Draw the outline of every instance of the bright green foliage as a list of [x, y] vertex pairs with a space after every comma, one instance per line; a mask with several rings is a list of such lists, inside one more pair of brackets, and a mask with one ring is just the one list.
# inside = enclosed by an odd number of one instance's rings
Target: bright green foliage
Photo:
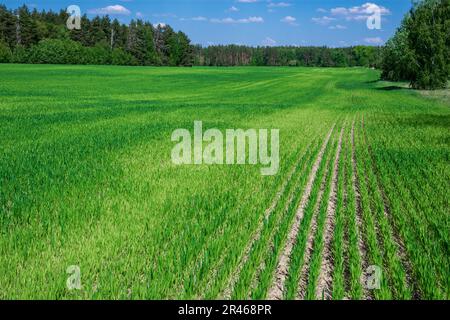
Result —
[[114, 65], [138, 65], [139, 63], [135, 57], [127, 52], [120, 48], [114, 48], [111, 53], [111, 64]]
[[407, 23], [409, 47], [412, 49], [414, 60], [412, 70], [411, 84], [413, 88], [424, 89], [434, 89], [445, 88], [450, 75], [449, 71], [450, 59], [450, 44], [449, 39], [450, 35], [450, 0], [428, 0], [420, 4], [416, 9], [411, 11], [411, 18]]
[[382, 70], [382, 79], [390, 81], [407, 81], [411, 79], [413, 75], [412, 69], [414, 60], [413, 51], [409, 48], [408, 33], [406, 26], [410, 18], [409, 14], [403, 21], [401, 26], [397, 31], [393, 38], [388, 41], [383, 49], [383, 55], [381, 68]]
[[401, 26], [393, 38], [387, 43], [383, 53], [382, 70], [382, 78], [386, 80], [395, 81], [405, 80], [409, 81], [412, 87], [418, 89], [435, 89], [446, 88], [450, 74], [450, 0], [424, 0], [417, 2], [405, 18]]
[[[33, 63], [46, 64], [78, 64], [80, 61], [80, 59], [86, 59], [84, 49], [82, 46], [75, 42], [68, 40], [49, 39], [41, 41], [38, 45], [34, 46], [29, 53], [29, 61]], [[101, 58], [101, 56], [97, 56], [97, 58]]]
[[0, 44], [0, 63], [7, 63], [11, 62], [12, 58], [12, 53], [9, 47], [3, 43], [1, 41]]

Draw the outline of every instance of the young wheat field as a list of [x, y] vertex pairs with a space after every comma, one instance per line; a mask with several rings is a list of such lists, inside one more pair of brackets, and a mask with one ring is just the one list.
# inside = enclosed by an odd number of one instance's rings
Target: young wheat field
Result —
[[[378, 71], [361, 68], [336, 69], [304, 68], [142, 68], [137, 67], [0, 65], [0, 299], [334, 299], [448, 299], [450, 292], [450, 218], [449, 210], [450, 152], [450, 104], [447, 94], [434, 97], [379, 81]], [[275, 176], [263, 176], [256, 165], [174, 165], [171, 159], [172, 132], [180, 127], [193, 131], [194, 121], [202, 121], [205, 129], [280, 129], [280, 168]], [[68, 290], [69, 266], [79, 267], [81, 288]]]

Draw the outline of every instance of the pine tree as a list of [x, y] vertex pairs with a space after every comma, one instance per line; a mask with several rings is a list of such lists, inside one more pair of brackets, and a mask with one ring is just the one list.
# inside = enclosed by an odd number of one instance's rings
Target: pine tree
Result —
[[151, 23], [147, 22], [143, 24], [142, 29], [142, 37], [144, 38], [146, 50], [145, 63], [143, 64], [148, 65], [156, 65], [160, 64], [159, 58], [155, 47], [154, 40], [154, 29]]
[[193, 48], [190, 42], [190, 40], [188, 36], [184, 33], [180, 31], [179, 31], [177, 35], [178, 41], [178, 48], [179, 48], [177, 60], [177, 65], [180, 66], [192, 66], [193, 64]]
[[4, 43], [10, 47], [8, 48], [13, 48], [16, 44], [16, 18], [4, 5], [0, 5], [0, 41]]
[[169, 50], [167, 41], [168, 37], [166, 34], [167, 30], [167, 27], [160, 24], [159, 24], [155, 27], [154, 32], [154, 45], [156, 52], [158, 56], [158, 60], [160, 64], [165, 65], [168, 63], [168, 50]]
[[143, 21], [139, 20], [136, 21], [132, 20], [129, 26], [127, 42], [127, 51], [131, 54], [138, 60], [141, 65], [146, 65], [153, 64], [154, 53], [153, 44], [152, 30], [149, 26], [144, 24]]
[[17, 17], [16, 33], [17, 43], [26, 47], [30, 47], [31, 45], [35, 44], [40, 40], [36, 31], [38, 30], [36, 22], [32, 17], [32, 16], [26, 4], [18, 9], [16, 13]]

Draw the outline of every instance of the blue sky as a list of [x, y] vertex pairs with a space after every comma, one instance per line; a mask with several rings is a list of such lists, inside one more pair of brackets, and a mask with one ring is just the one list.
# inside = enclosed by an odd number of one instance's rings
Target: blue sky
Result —
[[[362, 44], [376, 45], [381, 44], [392, 36], [404, 15], [411, 6], [411, 0], [374, 0], [370, 1], [342, 0], [111, 0], [90, 1], [86, 0], [30, 0], [25, 4], [40, 9], [52, 9], [57, 10], [72, 5], [78, 5], [82, 12], [92, 16], [96, 13], [103, 14], [109, 13], [110, 16], [126, 23], [133, 19], [139, 18], [150, 21], [155, 24], [160, 23], [169, 24], [176, 29], [186, 32], [193, 42], [204, 45], [219, 44], [274, 45], [323, 45], [335, 47]], [[366, 24], [367, 10], [372, 3], [381, 8], [382, 17], [381, 30], [370, 30]], [[24, 3], [20, 1], [1, 0], [7, 7], [14, 8]]]

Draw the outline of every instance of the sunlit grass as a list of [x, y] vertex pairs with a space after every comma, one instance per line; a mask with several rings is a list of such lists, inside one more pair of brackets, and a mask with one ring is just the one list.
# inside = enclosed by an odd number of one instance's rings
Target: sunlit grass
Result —
[[[262, 233], [241, 272], [232, 294], [233, 298], [265, 298], [283, 244], [319, 146], [334, 122], [341, 127], [345, 119], [357, 119], [358, 172], [364, 180], [363, 198], [366, 236], [370, 239], [370, 262], [381, 264], [387, 274], [378, 298], [403, 298], [416, 288], [423, 298], [448, 298], [449, 287], [448, 234], [449, 226], [448, 203], [450, 110], [443, 100], [426, 98], [410, 90], [379, 90], [385, 85], [376, 82], [378, 72], [361, 68], [343, 69], [271, 68], [144, 68], [137, 67], [0, 65], [0, 288], [0, 298], [105, 299], [215, 298], [221, 294], [242, 258], [246, 247], [275, 194], [302, 153], [307, 153], [270, 219], [265, 223]], [[280, 129], [280, 172], [274, 177], [262, 177], [257, 166], [174, 166], [171, 161], [171, 133], [178, 128], [193, 130], [194, 120], [202, 120], [205, 128], [232, 129], [237, 128]], [[362, 297], [357, 278], [361, 271], [354, 230], [354, 195], [348, 195], [348, 200], [340, 204], [338, 238], [333, 251], [340, 256], [335, 292], [341, 297]], [[393, 233], [399, 231], [413, 268], [414, 287], [402, 288], [404, 274], [395, 251]], [[339, 186], [339, 202], [344, 201], [343, 192], [351, 192], [351, 145], [347, 120], [344, 155], [340, 167], [347, 182]], [[80, 265], [82, 290], [68, 291], [66, 268], [71, 265]], [[293, 260], [294, 279], [289, 284], [289, 298], [294, 297], [302, 259], [296, 256]], [[363, 116], [378, 171], [374, 170], [359, 122]], [[383, 217], [380, 192], [387, 193], [393, 221]], [[372, 190], [377, 184], [376, 173], [383, 185], [384, 191]], [[377, 236], [375, 228], [378, 224], [383, 233]], [[389, 250], [377, 245], [380, 238]], [[349, 247], [342, 247], [347, 236]], [[300, 233], [302, 243], [307, 234]], [[267, 268], [259, 269], [264, 260]], [[315, 264], [314, 279], [319, 269]]]

